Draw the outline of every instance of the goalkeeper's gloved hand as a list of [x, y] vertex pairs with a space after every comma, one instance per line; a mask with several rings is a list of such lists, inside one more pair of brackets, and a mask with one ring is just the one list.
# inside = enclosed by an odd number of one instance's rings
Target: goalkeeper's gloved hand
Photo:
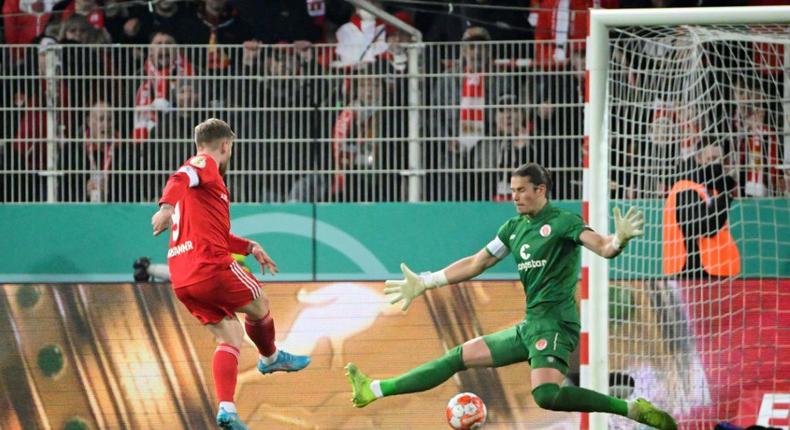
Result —
[[446, 285], [447, 281], [443, 271], [435, 273], [427, 273], [422, 275], [418, 275], [411, 271], [405, 263], [401, 263], [401, 270], [404, 276], [404, 280], [389, 280], [385, 281], [385, 286], [384, 293], [392, 298], [390, 302], [393, 305], [403, 299], [402, 310], [406, 311], [414, 299], [423, 294], [426, 290]]
[[615, 207], [613, 211], [615, 227], [615, 238], [613, 243], [615, 247], [622, 250], [626, 246], [627, 242], [635, 237], [642, 236], [644, 223], [643, 214], [641, 210], [631, 206], [623, 217], [619, 208]]

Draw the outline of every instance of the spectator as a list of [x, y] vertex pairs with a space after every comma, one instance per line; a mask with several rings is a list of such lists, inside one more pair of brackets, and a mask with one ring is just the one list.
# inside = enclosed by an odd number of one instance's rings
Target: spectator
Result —
[[[172, 101], [170, 108], [158, 111], [157, 126], [153, 128], [150, 136], [152, 141], [163, 139], [170, 139], [184, 141], [192, 141], [194, 128], [200, 121], [202, 114], [198, 111], [201, 107], [201, 94], [199, 88], [193, 80], [177, 79], [172, 82], [168, 99]], [[172, 163], [177, 163], [191, 155], [191, 147], [186, 147], [187, 151], [182, 153], [171, 149], [167, 151], [173, 155]], [[162, 167], [168, 171], [175, 170], [180, 166], [169, 164]], [[178, 147], [182, 146], [184, 142], [178, 142]]]
[[[461, 13], [447, 13], [447, 5], [438, 5], [432, 6], [427, 5], [422, 8], [426, 13], [416, 15], [418, 28], [422, 30], [424, 34], [424, 40], [431, 42], [456, 42], [461, 39], [464, 32], [471, 22]], [[461, 4], [454, 3], [454, 11], [460, 9], [455, 9], [455, 7], [463, 7]]]
[[[740, 156], [738, 162], [742, 167], [740, 180], [743, 185], [742, 196], [753, 197], [780, 196], [784, 194], [785, 181], [780, 166], [782, 158], [778, 138], [778, 133], [767, 124], [766, 117], [766, 108], [761, 101], [757, 100], [747, 106], [742, 106], [743, 122], [743, 132], [740, 136], [738, 152]], [[760, 100], [763, 96], [759, 93], [755, 93]]]
[[737, 276], [740, 272], [740, 254], [729, 231], [728, 216], [730, 197], [735, 188], [735, 182], [730, 176], [725, 175], [721, 160], [724, 149], [715, 141], [706, 141], [698, 146], [696, 153], [678, 166], [676, 178], [665, 202], [663, 213], [663, 274], [668, 275], [695, 278], [714, 276]]
[[168, 99], [173, 101], [169, 109], [157, 111], [157, 125], [151, 130], [149, 142], [141, 145], [142, 155], [141, 161], [143, 170], [156, 173], [143, 175], [145, 195], [155, 199], [163, 188], [170, 174], [178, 168], [183, 160], [189, 158], [193, 151], [193, 131], [195, 126], [201, 122], [203, 118], [199, 110], [202, 106], [201, 101], [201, 94], [195, 81], [180, 79], [174, 81], [170, 88], [171, 93]]
[[536, 113], [535, 118], [536, 154], [539, 158], [534, 161], [544, 166], [553, 172], [553, 181], [557, 185], [553, 191], [553, 197], [559, 199], [574, 199], [579, 198], [581, 187], [580, 169], [581, 165], [582, 140], [576, 136], [581, 136], [583, 130], [581, 104], [575, 73], [570, 64], [555, 67], [556, 73], [546, 74], [539, 78], [535, 92]]
[[[205, 58], [206, 63], [198, 65], [209, 72], [217, 72], [226, 71], [233, 64], [230, 54], [224, 50], [215, 46], [223, 44], [240, 44], [253, 38], [252, 29], [240, 18], [237, 10], [226, 0], [204, 0], [197, 10], [197, 17], [199, 24], [187, 30], [183, 35], [181, 42], [191, 44], [211, 45]], [[235, 60], [241, 63], [241, 57]]]
[[[408, 56], [403, 44], [410, 42], [410, 35], [391, 24], [387, 23], [385, 27], [387, 51], [383, 54], [388, 62], [393, 72], [402, 73], [406, 71]], [[393, 14], [393, 16], [408, 25], [414, 26], [414, 21], [411, 15], [405, 11], [399, 11]]]
[[[483, 155], [489, 153], [493, 143], [485, 137], [491, 135], [493, 115], [489, 108], [495, 106], [498, 94], [514, 91], [511, 79], [493, 74], [489, 46], [485, 43], [491, 40], [487, 30], [481, 27], [470, 27], [464, 34], [460, 62], [452, 62], [433, 85], [432, 104], [433, 108], [427, 121], [431, 131], [430, 136], [436, 139], [431, 143], [428, 164], [431, 168], [459, 170], [485, 168], [488, 158]], [[463, 172], [432, 175], [429, 179], [436, 194], [431, 199], [472, 200], [489, 199], [490, 191], [481, 186], [482, 174]], [[450, 195], [438, 194], [449, 189], [456, 190]]]
[[[56, 0], [5, 0], [2, 7], [3, 20], [5, 43], [12, 44], [26, 44], [33, 43], [35, 38], [43, 33], [51, 17]], [[19, 59], [24, 52], [20, 50], [16, 52], [15, 59]]]
[[85, 16], [77, 14], [64, 19], [60, 26], [60, 30], [58, 34], [58, 41], [61, 43], [88, 44], [98, 39], [95, 33], [98, 30], [90, 24], [89, 20]]
[[[244, 153], [265, 155], [235, 157], [233, 170], [257, 172], [266, 171], [283, 173], [267, 177], [262, 185], [258, 177], [235, 178], [234, 195], [246, 200], [287, 201], [293, 183], [301, 174], [284, 174], [290, 170], [309, 170], [313, 169], [312, 156], [320, 150], [312, 141], [318, 136], [318, 129], [321, 123], [317, 117], [315, 94], [313, 87], [315, 80], [304, 76], [316, 73], [316, 66], [312, 56], [313, 50], [308, 42], [302, 42], [293, 45], [281, 44], [263, 49], [256, 41], [245, 44], [244, 73], [248, 78], [242, 83], [243, 87], [238, 91], [240, 106], [247, 108], [238, 122], [245, 125], [240, 132], [247, 140], [238, 144], [236, 150]], [[287, 79], [293, 76], [301, 76], [297, 79]], [[253, 188], [252, 183], [259, 184]]]
[[[10, 196], [11, 201], [22, 202], [46, 201], [47, 197], [46, 184], [47, 178], [39, 173], [47, 170], [47, 137], [48, 123], [45, 109], [46, 103], [46, 90], [47, 82], [44, 77], [46, 72], [46, 55], [56, 43], [54, 39], [47, 37], [39, 38], [38, 56], [25, 56], [26, 65], [21, 69], [32, 71], [39, 79], [20, 81], [12, 96], [15, 132], [13, 140], [5, 152], [5, 166], [9, 169], [25, 172], [11, 176], [6, 181], [6, 195]], [[58, 86], [58, 98], [64, 105], [68, 105], [69, 95], [66, 85], [61, 81]], [[60, 111], [58, 115], [58, 123], [69, 125], [68, 112]]]
[[142, 72], [143, 80], [135, 93], [134, 138], [140, 140], [147, 139], [151, 130], [157, 125], [158, 111], [170, 109], [173, 101], [173, 93], [171, 88], [179, 78], [191, 77], [195, 75], [193, 66], [181, 53], [178, 49], [168, 45], [176, 44], [175, 38], [170, 34], [163, 31], [157, 31], [152, 35], [147, 59], [144, 64]]
[[[68, 105], [61, 102], [61, 106], [75, 108], [68, 118], [71, 122], [67, 125], [67, 129], [72, 132], [77, 132], [84, 121], [84, 115], [79, 109], [89, 106], [93, 102], [95, 92], [101, 90], [106, 91], [118, 82], [110, 82], [103, 78], [112, 73], [112, 59], [109, 50], [97, 45], [109, 43], [109, 35], [106, 30], [93, 27], [86, 16], [78, 14], [73, 14], [63, 22], [60, 29], [59, 40], [61, 44], [60, 55], [60, 73], [68, 78], [63, 80], [70, 97]], [[63, 137], [81, 137], [65, 133]], [[75, 44], [95, 46], [70, 46]]]
[[112, 41], [123, 44], [138, 43], [144, 43], [148, 41], [143, 38], [134, 38], [139, 35], [140, 26], [138, 19], [130, 15], [130, 7], [126, 6], [122, 0], [105, 0], [103, 9], [104, 15], [104, 27], [107, 31]]
[[[98, 0], [68, 0], [58, 3], [55, 7], [55, 11], [61, 12], [59, 16], [59, 22], [64, 23], [68, 21], [71, 17], [78, 16], [84, 17], [90, 26], [102, 32], [107, 32], [105, 25], [106, 18], [104, 10], [98, 2]], [[109, 32], [105, 38], [109, 39]]]
[[112, 107], [103, 99], [92, 104], [88, 117], [87, 125], [84, 129], [83, 142], [68, 142], [63, 145], [60, 161], [61, 169], [66, 171], [60, 182], [60, 201], [69, 202], [123, 202], [140, 201], [138, 187], [130, 170], [137, 170], [139, 156], [136, 145], [129, 143], [122, 143], [114, 121]]
[[487, 26], [493, 40], [511, 40], [515, 41], [532, 40], [534, 36], [534, 32], [532, 27], [529, 23], [529, 12], [527, 11], [526, 2], [522, 0], [489, 0], [485, 3], [494, 7], [484, 7], [466, 8], [465, 13], [476, 22], [492, 23]]
[[508, 201], [512, 199], [512, 193], [510, 187], [510, 173], [517, 167], [528, 163], [537, 158], [534, 153], [535, 145], [530, 142], [531, 125], [516, 95], [511, 93], [505, 93], [497, 99], [497, 107], [494, 112], [495, 117], [494, 122], [495, 126], [494, 135], [498, 139], [493, 142], [497, 150], [495, 163], [498, 169], [495, 173], [491, 185], [492, 199], [496, 201]]
[[257, 0], [237, 0], [234, 4], [238, 9], [241, 17], [254, 31], [254, 39], [266, 44], [273, 44], [282, 42], [291, 43], [298, 41], [316, 43], [324, 41], [324, 20], [326, 13], [326, 2], [322, 0], [272, 0], [264, 2]]
[[[665, 145], [657, 145], [652, 142], [663, 138], [655, 132], [666, 128], [675, 121], [669, 122], [666, 117], [671, 115], [670, 105], [658, 99], [651, 103], [631, 103], [623, 105], [618, 115], [612, 115], [610, 123], [613, 149], [608, 156], [612, 166], [609, 184], [610, 196], [614, 199], [653, 198], [658, 191], [662, 196], [667, 192], [661, 178], [672, 176], [674, 166], [668, 163], [661, 167], [661, 171], [653, 170], [654, 164], [659, 161], [660, 154], [667, 152], [670, 147]], [[658, 67], [659, 58], [647, 53], [644, 45], [631, 41], [627, 41], [613, 53], [613, 61], [618, 62], [618, 67], [626, 72], [614, 77], [617, 87], [641, 87], [649, 85], [643, 68]], [[650, 59], [644, 62], [636, 61], [632, 56], [641, 54]], [[662, 186], [665, 191], [659, 191]]]
[[[361, 8], [357, 8], [355, 14], [351, 16], [350, 21], [342, 25], [335, 34], [337, 40], [336, 53], [338, 57], [337, 66], [342, 67], [352, 66], [361, 63], [369, 63], [375, 61], [379, 55], [383, 54], [387, 51], [386, 28], [383, 21], [377, 18], [371, 13]], [[376, 1], [372, 3], [379, 5]]]
[[609, 183], [611, 199], [635, 199], [645, 197], [651, 197], [655, 195], [655, 190], [646, 189], [645, 180], [645, 174], [640, 169], [644, 163], [641, 154], [645, 151], [642, 151], [636, 139], [631, 136], [621, 139], [617, 145], [618, 149], [611, 152], [610, 158], [615, 160], [613, 166], [612, 170], [615, 175]]
[[332, 149], [335, 173], [331, 185], [332, 199], [340, 201], [387, 201], [400, 200], [400, 179], [397, 175], [391, 176], [380, 173], [364, 173], [368, 170], [387, 170], [392, 171], [402, 166], [402, 153], [396, 149], [401, 146], [387, 138], [400, 136], [390, 136], [394, 127], [387, 127], [390, 110], [384, 110], [387, 90], [385, 82], [381, 75], [385, 69], [381, 61], [358, 69], [358, 77], [352, 81], [349, 93], [349, 101], [344, 109], [338, 116], [333, 128]]
[[572, 0], [568, 1], [550, 0], [531, 0], [531, 6], [533, 10], [529, 17], [529, 23], [534, 26], [535, 52], [533, 56], [535, 62], [542, 66], [550, 66], [556, 63], [563, 64], [569, 60], [573, 49], [577, 47], [568, 41], [575, 40], [583, 40], [587, 35], [588, 10], [592, 5], [592, 0]]
[[161, 0], [153, 2], [152, 11], [146, 6], [127, 6], [129, 18], [124, 24], [122, 40], [127, 43], [148, 43], [151, 34], [161, 30], [170, 34], [187, 35], [203, 23], [197, 18], [197, 13], [192, 3], [175, 0]]

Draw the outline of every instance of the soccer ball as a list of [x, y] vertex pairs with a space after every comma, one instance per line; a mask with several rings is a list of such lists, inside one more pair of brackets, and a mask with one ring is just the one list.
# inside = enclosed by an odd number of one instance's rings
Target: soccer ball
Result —
[[485, 423], [487, 415], [487, 410], [485, 405], [481, 398], [473, 393], [466, 392], [458, 394], [451, 398], [446, 408], [446, 417], [451, 428], [458, 430], [476, 430], [481, 429]]

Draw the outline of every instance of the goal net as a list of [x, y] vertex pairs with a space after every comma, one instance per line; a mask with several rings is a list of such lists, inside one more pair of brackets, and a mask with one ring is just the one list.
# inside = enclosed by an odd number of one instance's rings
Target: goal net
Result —
[[[683, 429], [712, 429], [717, 422], [728, 421], [744, 426], [756, 424], [787, 429], [790, 424], [790, 263], [790, 149], [790, 23], [778, 15], [776, 23], [683, 25], [608, 26], [606, 92], [602, 106], [589, 106], [604, 109], [602, 143], [607, 146], [608, 168], [599, 172], [609, 177], [609, 206], [643, 208], [646, 220], [645, 237], [632, 242], [621, 256], [609, 262], [608, 371], [626, 376], [610, 382], [632, 397], [645, 397], [674, 413]], [[626, 419], [610, 418], [609, 427], [630, 428], [634, 425]], [[590, 342], [602, 341], [593, 331]]]

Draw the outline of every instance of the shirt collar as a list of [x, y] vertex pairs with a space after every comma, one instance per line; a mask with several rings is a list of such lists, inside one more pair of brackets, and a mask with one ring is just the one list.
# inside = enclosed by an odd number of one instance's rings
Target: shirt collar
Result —
[[524, 217], [527, 221], [532, 222], [538, 221], [546, 217], [553, 207], [550, 203], [551, 202], [547, 201], [544, 207], [536, 214], [534, 216], [524, 215]]

